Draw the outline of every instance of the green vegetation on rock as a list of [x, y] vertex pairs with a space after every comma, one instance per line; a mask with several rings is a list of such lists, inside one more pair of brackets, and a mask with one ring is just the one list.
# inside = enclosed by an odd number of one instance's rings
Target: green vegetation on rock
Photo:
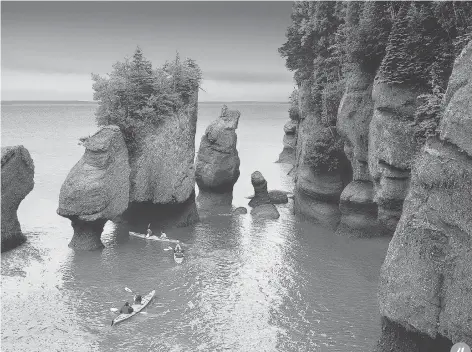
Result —
[[118, 62], [113, 65], [113, 71], [106, 77], [102, 77], [96, 74], [92, 74], [94, 94], [94, 98], [99, 104], [96, 114], [97, 125], [108, 125], [113, 124], [119, 126], [125, 137], [126, 142], [130, 146], [134, 141], [134, 132], [136, 128], [144, 127], [148, 124], [158, 125], [162, 121], [178, 113], [189, 104], [191, 95], [198, 89], [201, 79], [201, 72], [195, 61], [188, 59], [181, 61], [178, 53], [174, 61], [165, 63], [162, 68], [153, 69], [151, 62], [144, 57], [139, 46], [131, 59], [127, 59], [123, 62]]

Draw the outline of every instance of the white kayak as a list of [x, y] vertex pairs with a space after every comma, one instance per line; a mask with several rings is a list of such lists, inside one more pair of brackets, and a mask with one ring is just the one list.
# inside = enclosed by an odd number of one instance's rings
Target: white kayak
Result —
[[175, 262], [179, 264], [183, 262], [184, 256], [182, 252], [174, 252], [174, 258]]
[[155, 289], [148, 294], [142, 298], [141, 304], [134, 304], [130, 306], [133, 308], [133, 312], [128, 314], [123, 313], [116, 317], [112, 322], [112, 326], [117, 324], [132, 317], [133, 316], [138, 313], [147, 306], [152, 299], [155, 295]]
[[164, 242], [179, 243], [180, 241], [178, 240], [170, 239], [166, 237], [164, 238], [154, 235], [147, 237], [143, 234], [129, 231], [131, 232], [128, 233], [133, 236], [149, 240], [159, 241]]

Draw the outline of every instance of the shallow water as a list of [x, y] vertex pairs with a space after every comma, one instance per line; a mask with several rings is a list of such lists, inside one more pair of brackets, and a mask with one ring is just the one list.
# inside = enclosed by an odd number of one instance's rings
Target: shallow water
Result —
[[[102, 251], [76, 253], [67, 247], [73, 232], [69, 221], [56, 215], [60, 187], [69, 171], [82, 155], [84, 149], [77, 144], [78, 138], [94, 131], [93, 106], [80, 105], [44, 106], [6, 106], [2, 107], [2, 145], [24, 144], [35, 161], [35, 188], [21, 204], [18, 212], [21, 225], [28, 238], [27, 244], [1, 255], [2, 289], [2, 351], [274, 351], [367, 351], [373, 346], [380, 332], [376, 295], [379, 270], [387, 248], [387, 239], [352, 240], [338, 237], [330, 231], [295, 217], [291, 212], [292, 202], [278, 207], [282, 217], [275, 221], [253, 221], [250, 215], [230, 216], [224, 209], [212, 215], [202, 214], [202, 222], [192, 227], [167, 230], [168, 237], [183, 240], [187, 254], [182, 264], [176, 264], [166, 244], [128, 236], [126, 225], [107, 223], [102, 238], [106, 248]], [[241, 160], [241, 175], [234, 189], [233, 206], [247, 206], [247, 196], [253, 192], [250, 182], [250, 173], [258, 169], [267, 178], [270, 189], [292, 190], [292, 180], [287, 174], [291, 166], [273, 163], [282, 149], [283, 126], [286, 121], [288, 104], [227, 104], [242, 111], [238, 131], [238, 148]], [[110, 310], [133, 298], [125, 286], [143, 295], [155, 288], [158, 295], [145, 310], [147, 314], [140, 314], [117, 326], [109, 326], [115, 315]], [[221, 106], [217, 104], [200, 104], [196, 141], [197, 147], [206, 126], [218, 116]]]

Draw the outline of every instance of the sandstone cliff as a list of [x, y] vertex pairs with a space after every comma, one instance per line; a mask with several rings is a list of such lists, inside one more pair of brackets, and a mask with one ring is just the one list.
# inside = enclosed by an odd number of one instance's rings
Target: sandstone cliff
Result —
[[83, 144], [86, 149], [83, 156], [71, 170], [61, 188], [57, 214], [71, 219], [74, 230], [74, 235], [69, 246], [76, 249], [91, 250], [103, 247], [100, 237], [103, 227], [107, 220], [112, 220], [125, 211], [128, 206], [129, 198], [129, 181], [130, 169], [128, 159], [128, 152], [122, 134], [117, 126], [110, 125], [103, 127], [90, 137], [83, 140]]
[[3, 252], [14, 248], [26, 241], [26, 237], [23, 235], [17, 215], [17, 210], [22, 200], [30, 193], [34, 186], [34, 163], [27, 149], [21, 145], [20, 146], [2, 147], [1, 152], [1, 178], [2, 182], [1, 205], [1, 251]]
[[[464, 342], [472, 346], [472, 145], [472, 42], [470, 42], [455, 63], [444, 100], [444, 113], [441, 120], [439, 138], [430, 138], [415, 162], [412, 172], [410, 189], [403, 206], [403, 213], [388, 250], [387, 256], [381, 270], [379, 300], [381, 313], [384, 317], [384, 329], [377, 351], [398, 351], [402, 343], [397, 337], [400, 331], [414, 346], [401, 351], [441, 350], [437, 347], [442, 344]], [[404, 170], [410, 166], [401, 158], [392, 156], [389, 160]]]
[[373, 185], [368, 166], [368, 152], [369, 126], [373, 112], [372, 89], [373, 75], [364, 71], [360, 67], [352, 71], [347, 84], [345, 92], [339, 106], [337, 124], [337, 128], [344, 141], [344, 151], [351, 164], [353, 172], [353, 181], [345, 187], [340, 197], [341, 220], [337, 230], [338, 234], [357, 237], [365, 237], [378, 236], [380, 232], [377, 216], [377, 206], [373, 201]]

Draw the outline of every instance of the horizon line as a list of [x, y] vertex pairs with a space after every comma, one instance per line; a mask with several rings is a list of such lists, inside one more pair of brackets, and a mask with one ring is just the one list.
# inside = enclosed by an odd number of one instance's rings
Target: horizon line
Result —
[[[93, 103], [98, 104], [98, 102], [93, 100], [1, 100], [0, 103], [18, 103], [22, 102], [39, 103], [53, 103], [51, 102], [66, 103], [64, 102], [71, 103], [73, 102], [78, 103], [88, 103], [92, 104]], [[254, 103], [289, 103], [289, 101], [280, 101], [250, 100], [222, 101], [198, 101], [198, 103]]]

